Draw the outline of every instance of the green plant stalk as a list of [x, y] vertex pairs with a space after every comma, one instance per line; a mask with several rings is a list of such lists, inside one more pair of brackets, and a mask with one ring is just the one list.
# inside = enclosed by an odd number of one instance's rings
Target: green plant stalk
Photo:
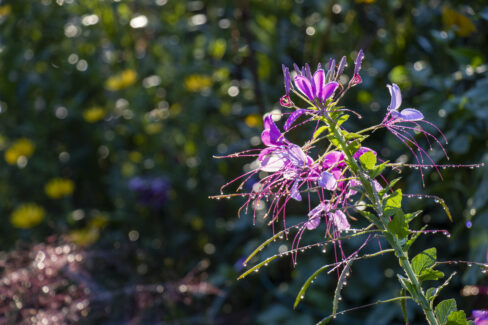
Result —
[[[325, 119], [331, 130], [334, 137], [339, 143], [343, 151], [352, 170], [358, 177], [366, 193], [366, 195], [373, 205], [378, 218], [373, 220], [374, 224], [385, 233], [389, 233], [387, 228], [388, 220], [383, 214], [383, 205], [367, 174], [363, 169], [361, 165], [357, 163], [353, 157], [353, 153], [349, 149], [345, 138], [339, 126], [330, 117], [326, 116]], [[408, 259], [407, 253], [403, 251], [402, 246], [399, 240], [395, 235], [386, 236], [387, 241], [394, 250], [400, 265], [406, 274], [412, 285], [414, 290], [410, 293], [414, 301], [422, 308], [429, 325], [440, 325], [423, 291], [416, 275]]]

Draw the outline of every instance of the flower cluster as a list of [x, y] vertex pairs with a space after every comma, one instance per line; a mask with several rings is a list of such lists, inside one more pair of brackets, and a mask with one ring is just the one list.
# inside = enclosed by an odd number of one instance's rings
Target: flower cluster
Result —
[[[477, 167], [483, 165], [438, 165], [423, 146], [438, 144], [448, 158], [441, 142], [433, 133], [438, 132], [445, 141], [444, 136], [436, 126], [424, 119], [424, 115], [418, 109], [406, 108], [401, 110], [402, 96], [400, 89], [396, 84], [387, 85], [391, 99], [383, 120], [377, 125], [355, 132], [348, 131], [343, 125], [351, 115], [360, 116], [357, 112], [338, 104], [348, 90], [362, 82], [360, 71], [364, 55], [361, 49], [355, 60], [352, 78], [342, 77], [347, 61], [344, 56], [337, 65], [334, 59], [330, 59], [327, 71], [319, 64], [313, 74], [308, 64], [301, 68], [295, 64], [292, 73], [288, 67], [283, 66], [285, 93], [280, 100], [282, 107], [292, 110], [277, 117], [271, 114], [264, 115], [264, 129], [261, 135], [262, 148], [227, 155], [219, 158], [250, 157], [255, 159], [252, 169], [221, 187], [221, 194], [212, 198], [239, 196], [246, 198], [238, 213], [253, 211], [253, 220], [259, 211], [264, 210], [263, 217], [268, 218], [274, 233], [273, 237], [261, 245], [244, 261], [243, 265], [276, 238], [288, 238], [290, 231], [295, 232], [290, 250], [268, 258], [242, 274], [241, 278], [265, 265], [276, 257], [291, 254], [294, 266], [297, 262], [297, 253], [308, 248], [333, 244], [336, 263], [323, 266], [308, 279], [297, 298], [296, 306], [308, 286], [321, 271], [330, 268], [329, 272], [342, 269], [334, 299], [333, 318], [336, 314], [338, 294], [343, 286], [352, 262], [369, 256], [359, 254], [372, 238], [384, 237], [392, 249], [382, 249], [372, 256], [394, 251], [406, 276], [398, 274], [402, 287], [423, 310], [429, 324], [439, 324], [438, 319], [444, 316], [431, 310], [435, 296], [426, 296], [421, 285], [423, 280], [437, 280], [443, 277], [444, 273], [436, 269], [436, 248], [430, 248], [419, 254], [410, 261], [408, 255], [409, 248], [419, 235], [440, 233], [450, 237], [446, 230], [410, 230], [409, 223], [420, 213], [405, 213], [402, 208], [402, 197], [423, 197], [432, 198], [443, 206], [449, 219], [450, 213], [443, 200], [435, 196], [403, 194], [401, 189], [392, 189], [398, 179], [390, 182], [383, 175], [384, 168], [412, 167], [421, 171], [426, 168], [436, 169], [450, 167]], [[374, 150], [363, 145], [369, 133], [385, 128], [407, 146], [415, 160], [415, 164], [391, 163], [382, 159]], [[288, 204], [305, 201], [308, 210], [301, 221], [291, 226], [286, 225], [286, 212]], [[344, 252], [341, 241], [349, 237], [367, 236], [362, 245], [349, 255]], [[322, 230], [326, 240], [314, 244], [299, 246], [304, 232]], [[289, 134], [296, 129], [305, 127], [311, 136], [301, 145], [291, 142]], [[441, 302], [442, 306], [453, 306], [452, 312], [465, 320], [464, 312], [456, 311], [454, 299]], [[354, 214], [360, 214], [367, 222], [367, 227], [356, 226]], [[237, 185], [237, 193], [225, 195], [224, 190], [233, 185]], [[288, 116], [282, 128], [274, 123], [282, 115]], [[297, 98], [306, 104], [300, 106], [295, 103]], [[283, 230], [276, 229], [281, 221]], [[477, 263], [487, 270], [488, 265]]]

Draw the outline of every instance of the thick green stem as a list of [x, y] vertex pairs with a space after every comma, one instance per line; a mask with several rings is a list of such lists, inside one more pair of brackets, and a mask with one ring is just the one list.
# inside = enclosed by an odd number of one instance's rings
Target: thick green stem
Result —
[[[339, 143], [353, 172], [355, 173], [365, 190], [366, 195], [371, 202], [379, 219], [374, 220], [375, 226], [384, 232], [389, 232], [387, 227], [389, 220], [383, 214], [383, 205], [376, 190], [373, 185], [371, 180], [360, 164], [356, 162], [351, 151], [348, 146], [345, 138], [339, 126], [331, 119], [327, 116], [326, 118], [335, 138]], [[413, 288], [410, 293], [415, 302], [422, 308], [427, 320], [430, 325], [440, 325], [424, 293], [416, 275], [408, 259], [406, 252], [404, 252], [401, 244], [398, 238], [393, 234], [386, 238], [399, 260], [400, 265], [404, 271]]]

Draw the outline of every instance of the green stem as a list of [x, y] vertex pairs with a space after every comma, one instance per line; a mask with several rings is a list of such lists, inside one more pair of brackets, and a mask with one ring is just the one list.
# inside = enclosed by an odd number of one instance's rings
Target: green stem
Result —
[[[373, 220], [375, 226], [387, 234], [388, 232], [387, 226], [389, 221], [383, 214], [383, 205], [376, 190], [373, 187], [369, 177], [360, 164], [359, 165], [353, 157], [354, 153], [350, 151], [345, 138], [340, 128], [330, 117], [326, 116], [325, 118], [329, 125], [332, 131], [334, 136], [339, 143], [353, 172], [355, 173], [362, 185], [370, 202], [372, 203], [378, 218]], [[440, 325], [424, 293], [415, 273], [412, 268], [407, 255], [403, 250], [401, 244], [396, 236], [393, 235], [385, 237], [394, 250], [399, 260], [400, 265], [406, 274], [413, 287], [411, 294], [414, 301], [422, 308], [427, 320], [430, 325]]]

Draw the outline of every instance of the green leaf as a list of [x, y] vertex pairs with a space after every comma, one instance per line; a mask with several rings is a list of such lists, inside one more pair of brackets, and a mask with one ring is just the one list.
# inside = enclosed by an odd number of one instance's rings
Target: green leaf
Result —
[[416, 291], [413, 285], [408, 278], [402, 276], [398, 274], [397, 275], [402, 286], [405, 289], [413, 296], [417, 295], [416, 294]]
[[375, 178], [379, 176], [383, 171], [386, 167], [386, 164], [389, 162], [385, 162], [375, 167], [372, 171], [370, 175], [373, 178]]
[[351, 153], [355, 153], [361, 146], [359, 141], [357, 140], [353, 140], [355, 141], [351, 141], [347, 146], [347, 148]]
[[401, 207], [402, 196], [402, 192], [401, 189], [397, 189], [395, 192], [387, 197], [384, 207], [384, 213], [386, 217], [389, 217], [395, 214]]
[[346, 122], [349, 118], [349, 115], [348, 114], [344, 114], [342, 115], [338, 118], [333, 117], [336, 121], [337, 125], [339, 126]]
[[446, 325], [467, 325], [468, 323], [466, 317], [466, 315], [464, 311], [460, 310], [461, 311], [454, 311], [449, 314]]
[[423, 270], [430, 268], [435, 264], [436, 258], [436, 248], [434, 247], [435, 248], [430, 248], [425, 250], [417, 255], [412, 259], [412, 267], [416, 275], [420, 275]]
[[349, 273], [350, 268], [352, 264], [353, 260], [349, 260], [346, 264], [343, 269], [338, 280], [336, 289], [334, 294], [332, 315], [334, 316], [337, 312], [339, 299], [341, 291], [347, 279], [347, 276]]
[[375, 155], [370, 151], [367, 152], [361, 155], [359, 159], [364, 168], [369, 171], [373, 170], [376, 164], [377, 160]]
[[424, 211], [421, 210], [419, 210], [412, 213], [409, 213], [405, 214], [405, 218], [407, 223], [409, 223], [417, 217]]
[[[423, 230], [425, 230], [427, 227], [427, 225], [424, 225], [420, 230], [414, 233], [413, 234], [409, 239], [404, 247], [405, 251], [408, 251], [409, 249], [420, 235], [422, 234]], [[407, 214], [405, 215], [406, 219], [406, 220], [408, 224]]]
[[382, 197], [398, 182], [401, 178], [402, 177], [399, 177], [393, 180], [385, 187], [379, 192], [380, 197]]
[[441, 302], [437, 305], [435, 309], [435, 313], [439, 321], [442, 325], [445, 325], [448, 319], [449, 314], [452, 312], [456, 311], [457, 309], [456, 301], [453, 299], [449, 299]]
[[422, 271], [419, 277], [419, 281], [436, 280], [440, 279], [440, 278], [444, 277], [444, 273], [440, 271], [430, 268]]
[[305, 294], [308, 288], [314, 279], [321, 273], [325, 270], [331, 267], [329, 266], [331, 265], [325, 265], [318, 269], [307, 279], [297, 295], [293, 308], [295, 309], [303, 298], [302, 298]]
[[362, 135], [357, 133], [350, 133], [348, 132], [345, 136], [346, 140], [350, 140], [359, 139], [360, 141], [366, 137]]
[[328, 129], [328, 126], [322, 126], [320, 127], [315, 131], [313, 135], [313, 139], [315, 139], [319, 137], [322, 133]]
[[405, 221], [405, 217], [401, 209], [397, 209], [397, 210], [393, 218], [389, 223], [388, 226], [388, 230], [393, 233], [397, 235], [398, 237], [402, 239], [407, 237], [409, 233], [407, 224]]

